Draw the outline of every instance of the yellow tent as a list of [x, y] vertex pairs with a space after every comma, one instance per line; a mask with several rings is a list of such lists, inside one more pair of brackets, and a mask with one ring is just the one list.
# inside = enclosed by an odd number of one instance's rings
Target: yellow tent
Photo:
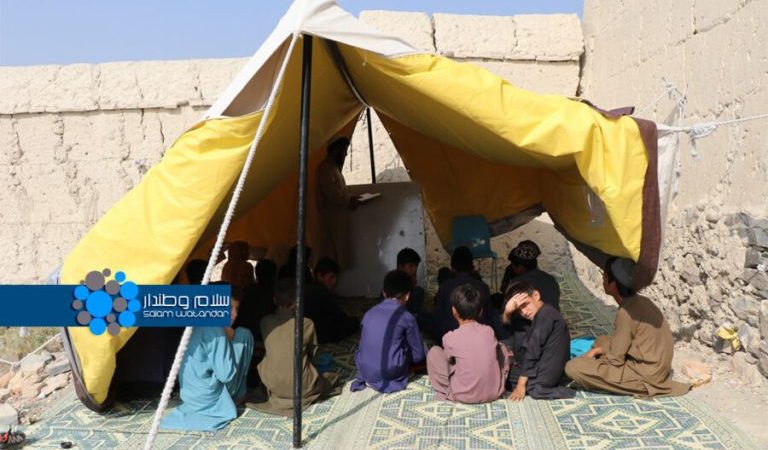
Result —
[[[554, 95], [539, 95], [521, 89], [482, 68], [419, 51], [358, 21], [330, 0], [299, 0], [293, 4], [276, 29], [202, 120], [179, 137], [156, 166], [98, 222], [67, 257], [61, 273], [61, 283], [74, 284], [93, 268], [109, 267], [124, 270], [137, 284], [164, 284], [171, 281], [193, 251], [209, 252], [252, 142], [265, 113], [266, 100], [274, 93], [274, 103], [269, 113], [229, 231], [231, 239], [242, 238], [264, 247], [295, 242], [302, 55], [302, 36], [314, 36], [309, 138], [310, 174], [324, 152], [324, 146], [334, 135], [350, 133], [363, 107], [371, 106], [384, 123], [414, 182], [420, 186], [426, 210], [444, 245], [449, 241], [451, 221], [455, 216], [483, 215], [499, 233], [533, 212], [546, 211], [561, 231], [595, 262], [611, 254], [636, 260], [635, 286], [649, 285], [656, 270], [660, 241], [660, 215], [656, 160], [656, 128], [653, 122], [601, 112], [587, 103]], [[117, 336], [93, 336], [86, 327], [67, 330], [83, 401], [94, 409], [105, 403], [115, 368], [115, 356], [136, 329], [125, 329]]]

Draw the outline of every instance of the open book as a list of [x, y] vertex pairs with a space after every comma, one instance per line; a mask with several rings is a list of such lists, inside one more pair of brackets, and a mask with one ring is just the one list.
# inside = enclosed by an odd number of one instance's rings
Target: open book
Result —
[[365, 203], [375, 198], [379, 197], [382, 193], [364, 193], [359, 196], [359, 202], [361, 203]]

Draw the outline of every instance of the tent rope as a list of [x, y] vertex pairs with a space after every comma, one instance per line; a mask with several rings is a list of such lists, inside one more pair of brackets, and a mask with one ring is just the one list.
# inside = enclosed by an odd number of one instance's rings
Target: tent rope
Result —
[[656, 125], [659, 131], [674, 133], [684, 133], [689, 136], [692, 146], [692, 156], [697, 159], [701, 156], [697, 153], [696, 145], [696, 140], [708, 136], [718, 129], [720, 126], [729, 125], [768, 118], [768, 113], [764, 113], [740, 118], [721, 121], [696, 123], [688, 126], [669, 126], [661, 124]]
[[664, 78], [662, 78], [663, 87], [664, 87], [663, 91], [653, 100], [648, 104], [637, 112], [638, 115], [643, 113], [649, 109], [657, 104], [660, 100], [666, 96], [671, 99], [679, 92], [675, 86]]
[[[237, 203], [243, 190], [247, 175], [255, 155], [255, 151], [263, 135], [268, 119], [282, 82], [293, 50], [300, 35], [298, 31], [293, 33], [288, 49], [279, 71], [275, 79], [275, 83], [265, 106], [263, 115], [234, 190], [207, 265], [201, 285], [205, 285], [209, 283], [213, 268], [220, 252], [229, 226], [232, 220]], [[170, 397], [192, 334], [193, 327], [186, 327], [176, 352], [171, 370], [164, 386], [159, 404], [155, 413], [151, 427], [144, 446], [144, 450], [151, 450], [156, 439], [163, 414], [168, 405]]]

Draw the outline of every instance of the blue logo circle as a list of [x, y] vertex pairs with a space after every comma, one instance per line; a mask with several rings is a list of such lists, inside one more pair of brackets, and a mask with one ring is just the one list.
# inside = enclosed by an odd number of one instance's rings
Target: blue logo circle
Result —
[[126, 274], [122, 271], [118, 271], [115, 275], [115, 280], [121, 283], [126, 280]]
[[100, 335], [105, 332], [107, 328], [107, 324], [103, 319], [99, 318], [95, 318], [90, 322], [89, 327], [90, 331], [95, 335]]
[[101, 291], [96, 291], [89, 295], [86, 301], [86, 309], [93, 317], [105, 317], [112, 311], [112, 300], [108, 293]]
[[121, 287], [120, 292], [121, 296], [129, 300], [135, 298], [138, 294], [138, 287], [133, 281], [129, 281], [124, 283]]
[[141, 303], [137, 300], [132, 300], [128, 302], [128, 311], [132, 312], [136, 312], [140, 310], [141, 306]]
[[80, 285], [75, 288], [74, 294], [75, 298], [79, 300], [83, 300], [87, 299], [90, 293], [90, 290], [84, 285]]
[[125, 311], [120, 314], [118, 319], [120, 326], [125, 327], [131, 327], [135, 325], [136, 319], [135, 315], [129, 311]]

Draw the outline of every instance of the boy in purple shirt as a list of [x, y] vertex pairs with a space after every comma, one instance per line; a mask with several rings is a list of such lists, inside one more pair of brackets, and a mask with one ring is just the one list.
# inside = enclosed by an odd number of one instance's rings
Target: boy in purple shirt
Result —
[[362, 319], [360, 344], [355, 357], [357, 375], [351, 386], [351, 391], [357, 391], [369, 386], [379, 392], [388, 393], [399, 391], [407, 387], [409, 367], [414, 363], [424, 362], [425, 350], [416, 320], [412, 314], [405, 309], [413, 283], [411, 277], [403, 271], [396, 270], [388, 273], [384, 280], [383, 291], [385, 299], [369, 310]]
[[509, 354], [504, 346], [497, 341], [493, 329], [489, 326], [478, 323], [477, 319], [482, 315], [483, 296], [479, 290], [469, 283], [456, 287], [451, 295], [452, 313], [459, 324], [458, 329], [446, 333], [442, 339], [443, 347], [435, 346], [431, 348], [427, 356], [427, 366], [429, 379], [439, 400], [446, 400], [472, 404], [489, 402], [499, 399], [505, 391], [505, 382], [509, 369]]

